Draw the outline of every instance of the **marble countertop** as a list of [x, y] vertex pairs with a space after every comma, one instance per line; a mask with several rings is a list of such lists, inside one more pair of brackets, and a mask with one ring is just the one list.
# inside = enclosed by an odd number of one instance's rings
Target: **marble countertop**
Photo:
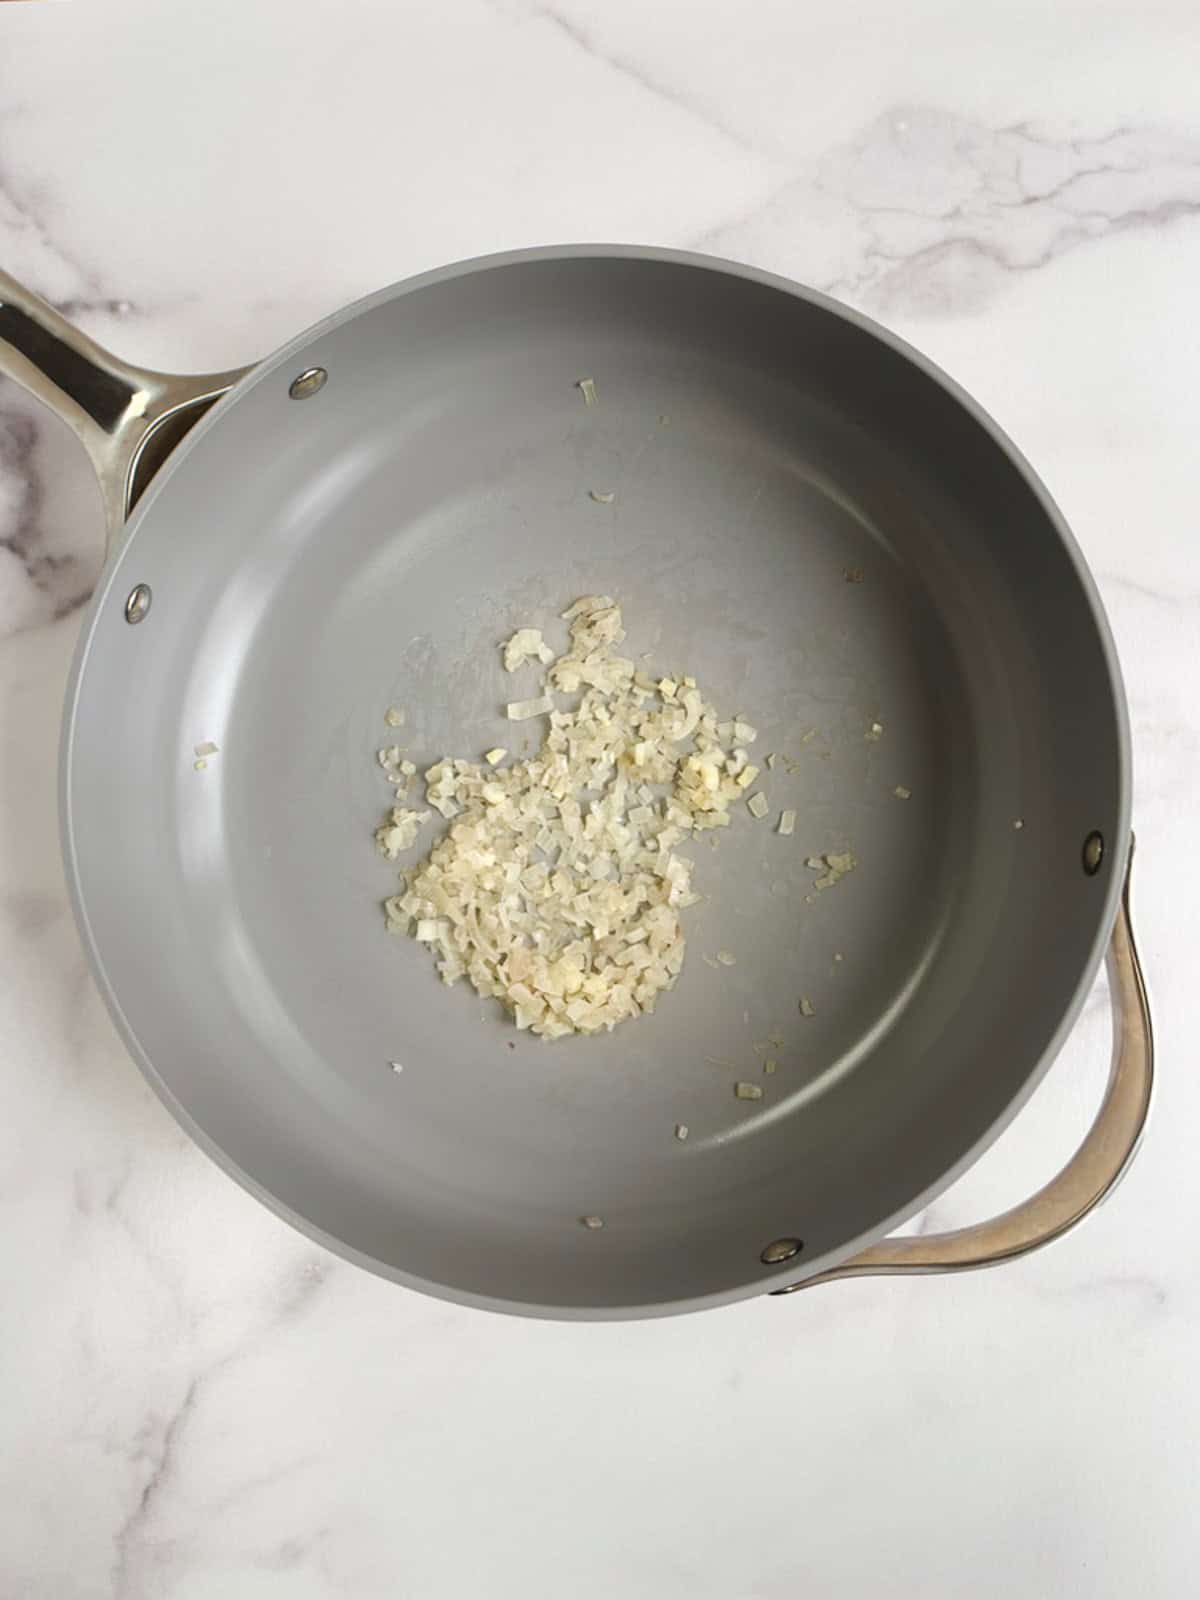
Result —
[[[959, 1279], [857, 1282], [667, 1322], [584, 1326], [531, 1323], [435, 1304], [332, 1259], [258, 1206], [192, 1147], [127, 1062], [90, 981], [63, 893], [54, 794], [58, 707], [79, 614], [101, 564], [99, 501], [75, 440], [10, 385], [0, 386], [0, 1377], [0, 1594], [31, 1600], [536, 1596], [783, 1600], [798, 1596], [1190, 1596], [1200, 1433], [1196, 1001], [1200, 874], [1193, 817], [1200, 776], [1200, 539], [1196, 538], [1200, 245], [1200, 16], [1191, 2], [1029, 5], [715, 0], [412, 0], [263, 0], [183, 8], [121, 4], [0, 5], [0, 261], [129, 358], [170, 369], [214, 369], [250, 360], [353, 296], [451, 258], [555, 239], [618, 239], [712, 250], [798, 277], [864, 308], [933, 356], [989, 408], [1045, 476], [1097, 574], [1127, 673], [1136, 751], [1137, 922], [1157, 1010], [1161, 1090], [1145, 1150], [1115, 1200], [1059, 1245], [1008, 1269]], [[1100, 987], [1048, 1081], [996, 1146], [923, 1220], [943, 1228], [1019, 1199], [1060, 1165], [1097, 1107], [1107, 1062], [1108, 1013]]]

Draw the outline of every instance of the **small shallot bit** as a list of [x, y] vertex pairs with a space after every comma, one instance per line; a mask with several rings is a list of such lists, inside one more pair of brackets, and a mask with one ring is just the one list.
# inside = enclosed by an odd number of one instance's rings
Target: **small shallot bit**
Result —
[[375, 837], [378, 848], [389, 860], [394, 860], [402, 852], [410, 848], [414, 844], [421, 825], [432, 814], [428, 811], [417, 812], [401, 808], [393, 808], [385, 822], [377, 829]]
[[198, 744], [194, 748], [194, 755], [198, 758], [203, 759], [209, 757], [218, 753], [218, 746], [209, 740]]
[[394, 1073], [398, 1074], [402, 1073], [403, 1069], [402, 1063], [393, 1060], [389, 1062], [389, 1066]]
[[386, 710], [384, 718], [385, 722], [389, 727], [396, 728], [405, 725], [406, 714], [404, 709], [393, 706]]
[[615, 499], [615, 491], [601, 491], [593, 489], [589, 491], [589, 498], [596, 503], [605, 505], [612, 504]]
[[877, 720], [872, 721], [864, 737], [870, 741], [877, 741], [882, 737], [884, 730], [883, 724]]
[[604, 1222], [602, 1218], [596, 1215], [585, 1215], [579, 1219], [582, 1226], [586, 1229], [594, 1231], [604, 1228]]
[[821, 857], [807, 857], [806, 865], [812, 870], [819, 871], [821, 875], [815, 880], [814, 888], [819, 891], [833, 887], [838, 881], [856, 868], [858, 862], [851, 852], [828, 853]]
[[682, 1142], [687, 1140], [689, 1133], [688, 1125], [681, 1123], [675, 1124], [674, 1136], [678, 1141]]
[[494, 767], [498, 765], [508, 753], [506, 749], [502, 747], [496, 747], [485, 752], [484, 759], [490, 766]]
[[590, 377], [586, 377], [577, 381], [577, 386], [583, 397], [586, 406], [591, 407], [598, 403], [598, 398], [594, 380]]
[[777, 1061], [773, 1058], [766, 1058], [764, 1062], [763, 1070], [766, 1075], [773, 1075], [777, 1069]]
[[554, 705], [552, 697], [546, 696], [508, 703], [506, 709], [507, 718], [512, 721], [527, 720], [553, 711]]
[[540, 630], [532, 628], [519, 628], [503, 646], [503, 663], [506, 671], [513, 672], [530, 660], [537, 660], [544, 666], [553, 659], [553, 653], [545, 644]]
[[794, 809], [785, 809], [781, 811], [777, 831], [781, 836], [791, 836], [794, 832], [797, 813]]
[[756, 819], [761, 819], [766, 815], [769, 808], [769, 803], [765, 795], [760, 791], [749, 797], [747, 801], [747, 808]]
[[896, 785], [893, 790], [893, 794], [898, 798], [902, 800], [907, 800], [911, 797], [912, 791], [904, 785]]
[[397, 797], [402, 798], [406, 795], [411, 779], [417, 771], [415, 764], [405, 758], [400, 746], [388, 746], [377, 751], [377, 759], [388, 780], [396, 790]]
[[749, 1100], [756, 1101], [763, 1099], [763, 1090], [761, 1086], [745, 1081], [737, 1081], [734, 1086], [735, 1097], [740, 1100]]
[[717, 951], [716, 960], [719, 965], [726, 967], [733, 967], [736, 963], [736, 957], [730, 952], [725, 950]]
[[799, 1003], [799, 1010], [802, 1016], [807, 1018], [815, 1015], [815, 1008], [810, 999], [806, 996], [801, 996]]

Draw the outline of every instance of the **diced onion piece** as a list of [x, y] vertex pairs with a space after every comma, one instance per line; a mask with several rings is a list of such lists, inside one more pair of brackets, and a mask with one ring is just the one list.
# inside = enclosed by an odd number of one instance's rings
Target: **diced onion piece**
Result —
[[716, 960], [721, 966], [730, 967], [736, 965], [736, 958], [732, 953], [725, 950], [719, 950], [716, 955]]
[[607, 505], [612, 503], [615, 499], [615, 492], [611, 491], [601, 491], [593, 489], [589, 491], [589, 496], [595, 503]]
[[194, 748], [194, 753], [197, 758], [204, 759], [218, 753], [218, 746], [209, 740], [198, 744]]
[[763, 1088], [759, 1085], [744, 1081], [737, 1081], [734, 1086], [735, 1097], [740, 1100], [753, 1101], [761, 1100], [763, 1096]]
[[406, 715], [404, 708], [392, 706], [386, 710], [384, 718], [386, 724], [390, 727], [396, 728], [405, 725]]
[[594, 380], [590, 376], [577, 381], [577, 386], [581, 392], [585, 403], [588, 407], [595, 406], [598, 402], [598, 397]]
[[778, 833], [783, 836], [791, 836], [794, 832], [797, 812], [793, 809], [783, 809], [780, 814], [778, 829]]
[[749, 811], [759, 820], [766, 815], [769, 808], [769, 804], [765, 795], [760, 791], [751, 796], [746, 802]]
[[502, 747], [495, 747], [485, 753], [484, 759], [490, 766], [494, 767], [500, 763], [507, 754], [507, 750]]

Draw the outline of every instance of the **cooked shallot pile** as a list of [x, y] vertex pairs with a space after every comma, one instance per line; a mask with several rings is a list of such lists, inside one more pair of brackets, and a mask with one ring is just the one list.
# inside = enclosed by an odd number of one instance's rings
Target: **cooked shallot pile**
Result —
[[[506, 750], [490, 749], [482, 763], [444, 757], [425, 773], [426, 801], [451, 824], [424, 859], [402, 874], [403, 891], [385, 902], [389, 928], [429, 944], [446, 984], [467, 976], [481, 996], [499, 998], [520, 1027], [550, 1040], [573, 1032], [594, 1033], [654, 1009], [659, 993], [675, 984], [686, 950], [679, 912], [700, 898], [691, 887], [693, 864], [676, 849], [701, 830], [728, 826], [733, 802], [748, 799], [759, 771], [746, 754], [757, 730], [741, 718], [723, 722], [691, 677], [652, 679], [617, 651], [625, 637], [620, 609], [608, 596], [587, 596], [562, 613], [570, 626], [570, 649], [556, 660], [535, 628], [521, 628], [503, 647], [504, 666], [513, 673], [535, 664], [545, 670], [541, 695], [508, 706], [513, 721], [545, 716], [546, 733], [538, 753], [504, 766]], [[412, 847], [428, 813], [396, 806], [375, 836], [390, 860]], [[380, 763], [402, 800], [417, 769], [396, 746], [380, 751]], [[558, 709], [554, 697], [579, 694], [576, 709]]]

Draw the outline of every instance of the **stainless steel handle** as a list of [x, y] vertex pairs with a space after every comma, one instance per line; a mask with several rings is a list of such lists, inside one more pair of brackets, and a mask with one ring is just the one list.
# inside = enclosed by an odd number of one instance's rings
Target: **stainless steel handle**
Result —
[[129, 365], [109, 353], [59, 315], [51, 306], [0, 269], [0, 373], [15, 380], [57, 414], [73, 429], [88, 451], [100, 484], [110, 545], [156, 468], [188, 429], [248, 368], [213, 374], [174, 376]]
[[845, 1278], [873, 1275], [953, 1272], [1000, 1264], [1020, 1257], [1062, 1236], [1098, 1205], [1116, 1186], [1137, 1152], [1150, 1108], [1154, 1070], [1153, 1032], [1145, 986], [1132, 931], [1129, 902], [1133, 847], [1131, 840], [1129, 865], [1106, 959], [1113, 1012], [1113, 1057], [1105, 1095], [1096, 1119], [1076, 1154], [1062, 1171], [1030, 1199], [991, 1220], [941, 1234], [886, 1238], [840, 1265], [775, 1292], [784, 1294]]

